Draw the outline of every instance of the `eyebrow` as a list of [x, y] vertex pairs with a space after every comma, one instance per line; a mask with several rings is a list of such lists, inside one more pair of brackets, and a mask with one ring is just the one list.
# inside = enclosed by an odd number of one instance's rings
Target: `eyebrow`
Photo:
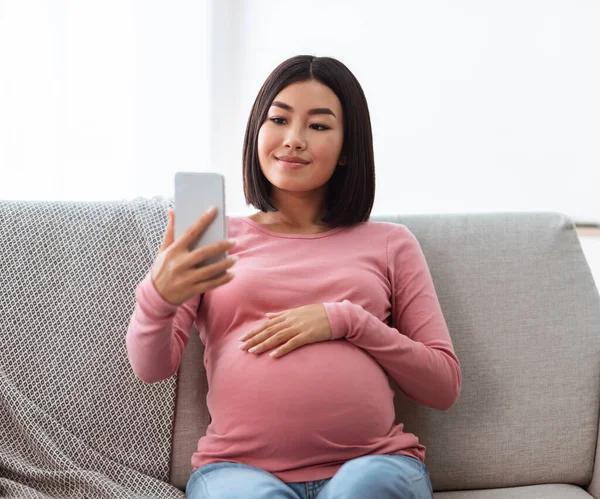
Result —
[[[308, 111], [307, 115], [312, 115], [327, 114], [331, 115], [336, 118], [336, 116], [331, 109], [327, 108], [316, 108]], [[278, 107], [291, 112], [294, 109], [290, 106], [280, 101], [273, 101], [272, 106]]]

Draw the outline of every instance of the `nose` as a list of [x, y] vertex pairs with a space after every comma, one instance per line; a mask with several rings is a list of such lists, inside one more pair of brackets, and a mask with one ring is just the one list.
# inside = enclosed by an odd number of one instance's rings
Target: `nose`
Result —
[[306, 141], [301, 132], [302, 131], [291, 129], [291, 126], [290, 129], [284, 140], [284, 146], [293, 150], [302, 150], [306, 148]]

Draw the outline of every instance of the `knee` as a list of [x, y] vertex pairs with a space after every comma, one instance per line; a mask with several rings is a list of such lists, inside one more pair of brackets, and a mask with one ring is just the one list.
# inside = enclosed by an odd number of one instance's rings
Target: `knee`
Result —
[[375, 497], [383, 499], [422, 499], [432, 497], [430, 490], [429, 479], [426, 468], [417, 462], [411, 462], [409, 458], [402, 458], [380, 455], [376, 456], [365, 456], [351, 460], [344, 464], [328, 484], [327, 488], [331, 489], [327, 495], [331, 497], [349, 499], [369, 497]]
[[207, 498], [216, 499], [238, 499], [242, 497], [246, 499], [257, 499], [267, 497], [275, 499], [294, 499], [296, 496], [291, 489], [287, 487], [285, 483], [281, 481], [273, 475], [261, 469], [249, 465], [234, 463], [215, 463], [200, 467], [191, 475], [186, 488], [186, 497], [193, 499]]

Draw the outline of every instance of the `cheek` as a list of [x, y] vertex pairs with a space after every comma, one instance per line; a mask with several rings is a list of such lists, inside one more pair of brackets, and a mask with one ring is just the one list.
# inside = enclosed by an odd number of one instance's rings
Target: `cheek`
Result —
[[270, 127], [263, 125], [259, 130], [257, 141], [258, 152], [259, 154], [259, 158], [265, 158], [276, 148], [277, 144], [277, 135]]
[[318, 157], [320, 162], [336, 164], [340, 154], [343, 141], [343, 138], [337, 135], [333, 135], [325, 136], [324, 133], [322, 138], [314, 144], [313, 154]]

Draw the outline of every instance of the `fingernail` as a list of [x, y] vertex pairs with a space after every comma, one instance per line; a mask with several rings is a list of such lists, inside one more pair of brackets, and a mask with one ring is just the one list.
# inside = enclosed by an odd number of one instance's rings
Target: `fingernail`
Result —
[[216, 211], [216, 207], [213, 205], [211, 205], [207, 210], [206, 214], [211, 214], [215, 212]]
[[238, 241], [239, 240], [231, 238], [233, 239], [228, 239], [228, 243], [234, 245], [238, 244]]
[[252, 347], [252, 348], [248, 350], [251, 354], [252, 353], [258, 350], [258, 346], [256, 346]]
[[274, 351], [269, 354], [272, 358], [273, 357], [276, 356], [278, 352], [276, 351]]
[[239, 345], [238, 348], [240, 349], [244, 349], [247, 345], [247, 343], [243, 343]]

